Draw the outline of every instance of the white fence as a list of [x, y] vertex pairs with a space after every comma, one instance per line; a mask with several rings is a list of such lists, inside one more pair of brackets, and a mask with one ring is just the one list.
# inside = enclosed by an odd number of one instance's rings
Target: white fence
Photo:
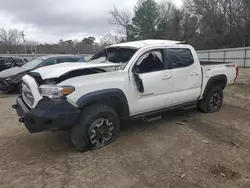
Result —
[[199, 51], [197, 52], [200, 60], [209, 61], [213, 61], [230, 62], [234, 62], [238, 64], [238, 66], [243, 67], [250, 67], [250, 47], [247, 47], [243, 48], [233, 48], [225, 49], [211, 50]]

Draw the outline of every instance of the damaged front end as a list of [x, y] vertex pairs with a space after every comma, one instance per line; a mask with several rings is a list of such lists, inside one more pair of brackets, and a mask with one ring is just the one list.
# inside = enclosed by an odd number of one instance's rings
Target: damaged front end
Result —
[[88, 68], [90, 69], [85, 69], [75, 70], [62, 75], [59, 77], [55, 78], [51, 78], [45, 79], [43, 80], [42, 76], [37, 72], [30, 72], [26, 74], [32, 77], [33, 77], [38, 85], [39, 86], [44, 84], [49, 85], [55, 85], [59, 83], [64, 81], [65, 80], [76, 77], [88, 75], [100, 73], [107, 72], [106, 70], [98, 68]]
[[19, 86], [20, 85], [22, 78], [25, 75], [23, 74], [18, 74], [18, 75], [7, 77], [9, 78], [0, 78], [0, 91], [7, 92], [7, 93], [14, 90], [15, 89], [19, 89], [18, 85]]

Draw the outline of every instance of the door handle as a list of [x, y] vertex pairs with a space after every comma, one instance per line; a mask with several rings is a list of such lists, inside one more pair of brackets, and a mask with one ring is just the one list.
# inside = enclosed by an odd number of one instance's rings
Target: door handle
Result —
[[171, 76], [170, 75], [166, 75], [162, 77], [162, 81], [163, 80], [171, 79]]
[[198, 76], [200, 74], [197, 72], [193, 72], [189, 75], [194, 76]]

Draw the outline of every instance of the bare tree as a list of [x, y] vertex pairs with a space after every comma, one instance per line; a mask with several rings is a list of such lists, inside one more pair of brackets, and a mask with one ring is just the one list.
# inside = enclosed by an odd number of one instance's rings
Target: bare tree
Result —
[[159, 13], [159, 17], [160, 21], [164, 21], [167, 22], [172, 18], [174, 13], [172, 12], [174, 12], [176, 8], [172, 1], [161, 1], [163, 2], [159, 3], [158, 7]]
[[20, 41], [20, 32], [18, 30], [14, 29], [4, 30], [6, 29], [1, 29], [0, 32], [0, 42], [1, 40], [4, 44], [6, 49], [4, 50], [9, 51], [11, 51], [13, 46], [16, 47], [17, 45]]
[[183, 9], [179, 8], [178, 8], [174, 5], [172, 1], [164, 1], [159, 4], [158, 3], [159, 19], [158, 29], [160, 32], [161, 37], [164, 38], [176, 40], [180, 40], [182, 32], [182, 28], [181, 27], [184, 17], [184, 13]]
[[102, 37], [100, 41], [101, 45], [105, 45], [103, 46], [107, 45], [116, 44], [122, 41], [123, 40], [122, 36], [113, 34], [109, 34], [105, 35], [103, 38]]
[[109, 13], [111, 16], [109, 20], [109, 23], [117, 26], [122, 29], [126, 36], [126, 39], [128, 39], [130, 34], [130, 25], [132, 20], [132, 16], [130, 12], [126, 9], [119, 11], [115, 6], [113, 9], [109, 11]]

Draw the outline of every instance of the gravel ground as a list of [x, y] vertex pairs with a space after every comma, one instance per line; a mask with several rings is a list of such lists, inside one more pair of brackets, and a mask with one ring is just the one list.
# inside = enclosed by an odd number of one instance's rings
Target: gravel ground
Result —
[[15, 95], [8, 96], [0, 95], [0, 172], [0, 187], [73, 187], [100, 188], [105, 187], [112, 188], [139, 187], [190, 188], [199, 188], [203, 187], [214, 188], [222, 187], [229, 188], [235, 188], [239, 187], [250, 188], [250, 111], [250, 69], [241, 69], [239, 81], [225, 91], [225, 104], [219, 113], [203, 114], [195, 110], [185, 112], [181, 111], [164, 114], [164, 119], [151, 123], [146, 123], [142, 121], [132, 121], [124, 122], [122, 128], [122, 135], [118, 140], [107, 147], [98, 150], [82, 153], [75, 152], [71, 147], [68, 132], [48, 132], [36, 134], [29, 134], [22, 124], [17, 122], [17, 116], [11, 106], [15, 101]]

